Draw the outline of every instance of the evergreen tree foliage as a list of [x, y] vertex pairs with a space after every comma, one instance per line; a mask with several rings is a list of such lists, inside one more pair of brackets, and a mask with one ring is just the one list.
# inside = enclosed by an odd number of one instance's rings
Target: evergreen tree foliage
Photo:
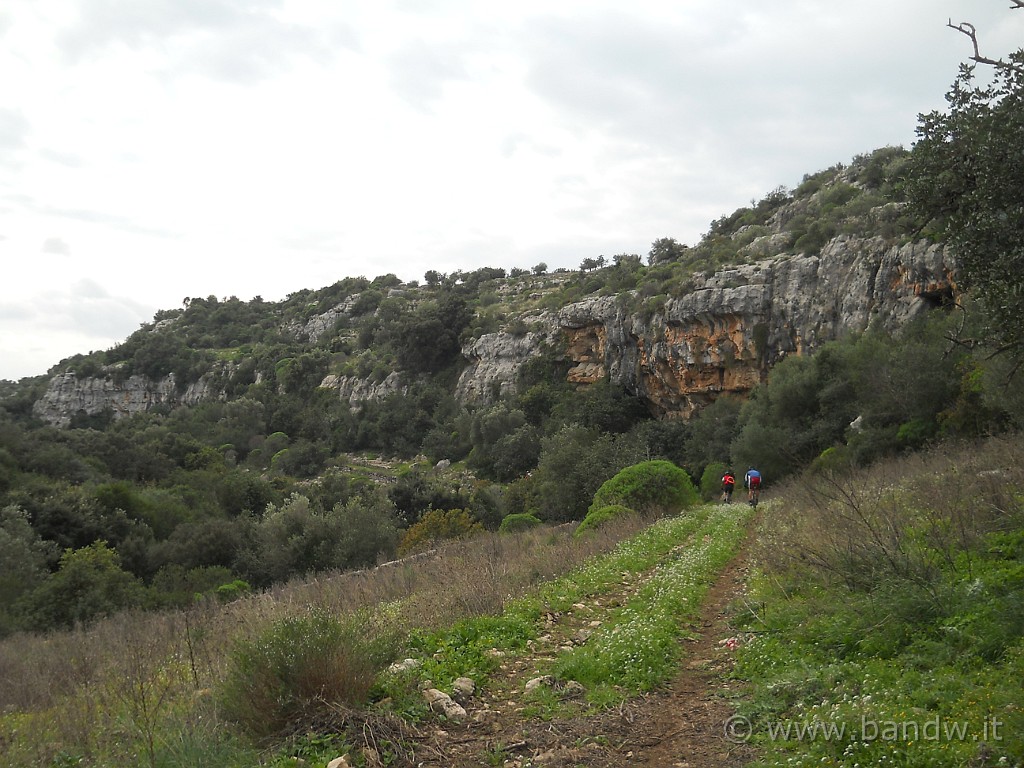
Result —
[[58, 571], [19, 601], [17, 607], [25, 616], [25, 623], [29, 628], [43, 630], [58, 628], [69, 628], [118, 611], [141, 606], [145, 603], [145, 591], [142, 584], [131, 574], [122, 569], [117, 553], [101, 540], [89, 546], [75, 550], [66, 550], [60, 559]]
[[1018, 360], [1024, 355], [1024, 208], [1024, 157], [1019, 149], [1024, 145], [1024, 48], [1010, 55], [1008, 62], [985, 68], [984, 73], [992, 81], [979, 83], [977, 67], [964, 65], [947, 97], [948, 112], [935, 111], [921, 116], [907, 182], [908, 198], [924, 218], [932, 222], [934, 235], [946, 241], [957, 256], [964, 287], [975, 291], [991, 322], [986, 338], [997, 350], [1010, 352]]
[[[1001, 71], [991, 85], [980, 87], [964, 76], [947, 113], [923, 117], [922, 141], [913, 153], [892, 146], [809, 175], [791, 192], [781, 188], [714, 222], [696, 247], [665, 237], [652, 243], [647, 265], [636, 254], [584, 258], [580, 271], [486, 267], [446, 274], [428, 270], [423, 287], [388, 276], [346, 278], [324, 289], [298, 291], [281, 301], [187, 298], [182, 308], [163, 311], [114, 349], [67, 358], [50, 371], [126, 383], [130, 376], [173, 377], [179, 392], [198, 381], [224, 397], [188, 407], [159, 406], [127, 418], [113, 411], [73, 414], [69, 429], [50, 428], [33, 419], [33, 404], [43, 393], [47, 378], [0, 386], [0, 633], [65, 626], [122, 605], [184, 605], [198, 594], [238, 594], [244, 583], [264, 587], [309, 573], [366, 566], [394, 555], [399, 541], [425, 519], [434, 524], [453, 510], [491, 531], [525, 513], [547, 522], [582, 520], [596, 491], [624, 467], [660, 460], [697, 479], [716, 467], [754, 463], [773, 481], [807, 467], [835, 469], [873, 461], [952, 437], [971, 437], [1021, 423], [1024, 401], [1020, 388], [997, 387], [1013, 374], [1019, 276], [1019, 183], [1019, 72]], [[555, 340], [519, 369], [515, 387], [495, 387], [485, 402], [466, 403], [455, 396], [467, 341], [498, 330], [519, 340], [544, 328], [539, 315], [595, 296], [615, 296], [617, 305], [646, 323], [694, 285], [695, 275], [761, 257], [756, 245], [769, 233], [772, 248], [814, 251], [838, 233], [885, 238], [892, 242], [914, 235], [924, 216], [931, 220], [925, 233], [950, 239], [968, 270], [971, 294], [959, 298], [968, 315], [939, 313], [894, 335], [874, 330], [824, 346], [813, 358], [789, 358], [769, 371], [765, 383], [746, 399], [722, 394], [687, 419], [655, 419], [635, 394], [608, 378], [583, 386], [568, 381], [569, 360]], [[72, 577], [90, 586], [81, 615], [55, 609], [72, 591]], [[1008, 353], [988, 359], [946, 339], [957, 332], [962, 339], [984, 339]], [[368, 390], [389, 382], [384, 394], [350, 401], [344, 383]]]
[[638, 512], [676, 513], [686, 507], [694, 505], [699, 499], [698, 492], [688, 474], [673, 463], [665, 460], [650, 460], [624, 468], [602, 484], [593, 497], [590, 512], [613, 505], [622, 505]]

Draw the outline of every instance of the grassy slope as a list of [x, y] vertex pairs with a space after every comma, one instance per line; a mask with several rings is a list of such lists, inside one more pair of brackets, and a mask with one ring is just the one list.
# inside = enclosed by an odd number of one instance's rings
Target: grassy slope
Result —
[[[435, 721], [417, 691], [425, 677], [442, 690], [463, 674], [498, 696], [522, 689], [522, 679], [510, 680], [500, 668], [521, 657], [529, 674], [550, 674], [553, 685], [538, 691], [522, 716], [556, 720], [600, 709], [666, 682], [678, 667], [682, 636], [708, 585], [734, 552], [744, 529], [746, 507], [704, 507], [649, 527], [578, 540], [557, 529], [490, 537], [452, 548], [443, 558], [301, 584], [228, 606], [207, 606], [186, 616], [122, 618], [76, 635], [13, 639], [0, 646], [4, 695], [0, 765], [285, 766], [299, 756], [314, 765], [353, 747], [335, 726], [401, 717], [411, 724]], [[1020, 681], [1024, 666], [1024, 447], [1017, 438], [907, 458], [859, 475], [810, 478], [773, 493], [754, 544], [757, 575], [735, 620], [741, 644], [735, 674], [746, 686], [740, 706], [764, 765], [1020, 765], [1024, 760]], [[287, 622], [309, 615], [310, 606], [360, 620], [358, 638], [395, 657], [416, 656], [424, 665], [411, 673], [381, 676], [373, 692], [377, 704], [338, 721], [312, 696], [291, 736], [279, 734], [259, 745], [223, 719], [227, 680], [238, 667], [238, 643], [272, 654], [302, 656], [303, 643], [281, 644]], [[546, 644], [552, 615], [567, 615], [583, 608], [595, 624], [586, 642]], [[582, 683], [584, 695], [568, 701], [555, 694], [570, 680]], [[404, 755], [398, 728], [393, 756]]]
[[[359, 640], [347, 635], [346, 643], [357, 644], [371, 635], [383, 639], [391, 657], [414, 655], [426, 663], [412, 675], [382, 675], [373, 697], [388, 698], [365, 713], [380, 722], [397, 714], [414, 722], [431, 718], [416, 687], [425, 676], [444, 688], [456, 677], [470, 674], [484, 688], [503, 651], [505, 661], [527, 652], [545, 628], [545, 617], [629, 584], [630, 599], [601, 616], [602, 626], [589, 643], [559, 655], [548, 664], [556, 678], [579, 678], [587, 688], [586, 706], [597, 706], [658, 685], [670, 675], [678, 655], [682, 622], [697, 610], [704, 590], [733, 552], [742, 533], [745, 507], [705, 508], [643, 528], [589, 536], [582, 541], [550, 531], [491, 538], [479, 553], [467, 544], [446, 554], [446, 581], [426, 564], [387, 569], [390, 580], [423, 586], [408, 599], [388, 599], [401, 588], [381, 583], [353, 614], [359, 617]], [[65, 681], [66, 689], [3, 717], [5, 738], [0, 744], [4, 765], [294, 765], [295, 756], [318, 762], [347, 749], [326, 709], [311, 700], [297, 710], [312, 723], [331, 724], [318, 734], [310, 725], [284, 728], [302, 735], [287, 737], [278, 733], [258, 749], [244, 734], [218, 718], [231, 707], [240, 658], [256, 656], [262, 683], [269, 670], [295, 664], [295, 656], [315, 656], [318, 640], [332, 635], [335, 626], [312, 613], [336, 600], [332, 587], [321, 584], [316, 602], [310, 585], [235, 609], [231, 618], [220, 624], [194, 616], [190, 628], [174, 622], [127, 631], [127, 623], [95, 628], [115, 655], [93, 660], [87, 679]], [[21, 637], [22, 647], [5, 646], [8, 670], [19, 668], [12, 655], [20, 652], [21, 674], [32, 674], [24, 666], [45, 656], [44, 649]], [[480, 603], [484, 563], [500, 570], [494, 582], [519, 593]], [[236, 624], [234, 642], [217, 642], [211, 634]], [[167, 644], [147, 631], [185, 636], [185, 642]], [[441, 601], [461, 592], [460, 606], [443, 608]], [[80, 647], [91, 656], [103, 651], [87, 642]], [[269, 723], [279, 711], [270, 706], [261, 711]], [[237, 629], [239, 623], [253, 624], [251, 630]], [[347, 594], [358, 581], [346, 580]], [[518, 579], [517, 567], [530, 575]], [[536, 705], [556, 709], [557, 702]], [[428, 569], [417, 577], [412, 568]]]
[[786, 507], [759, 533], [760, 576], [752, 584], [750, 609], [740, 619], [750, 641], [739, 653], [738, 674], [748, 682], [750, 696], [741, 708], [765, 766], [1011, 766], [1024, 764], [1024, 636], [1024, 451], [1018, 435], [982, 445], [934, 451], [846, 477], [808, 479], [788, 490]]

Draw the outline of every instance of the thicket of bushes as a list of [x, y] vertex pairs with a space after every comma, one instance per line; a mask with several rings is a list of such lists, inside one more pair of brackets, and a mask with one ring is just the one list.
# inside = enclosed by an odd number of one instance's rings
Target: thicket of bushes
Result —
[[[451, 638], [446, 648], [461, 662], [472, 636], [474, 653], [518, 641], [516, 623], [484, 618], [476, 628], [467, 619], [501, 612], [510, 595], [520, 595], [546, 581], [576, 570], [640, 529], [628, 524], [610, 527], [578, 541], [567, 528], [526, 531], [513, 535], [484, 534], [452, 545], [443, 558], [418, 558], [392, 566], [288, 583], [226, 605], [208, 599], [179, 611], [123, 612], [47, 637], [19, 634], [0, 640], [0, 706], [5, 737], [0, 743], [0, 765], [294, 766], [297, 758], [322, 765], [357, 744], [400, 751], [408, 732], [397, 717], [367, 708], [366, 703], [389, 696], [381, 674], [403, 649], [408, 654], [435, 631]], [[407, 678], [415, 708], [400, 713], [422, 715], [426, 709], [419, 691]], [[456, 674], [470, 671], [459, 663]], [[462, 625], [466, 634], [449, 631]]]
[[[566, 361], [550, 349], [523, 367], [516, 393], [489, 407], [465, 408], [452, 395], [460, 367], [458, 344], [506, 323], [511, 309], [554, 307], [596, 292], [614, 293], [643, 313], [686, 289], [694, 271], [754, 258], [749, 248], [764, 232], [798, 232], [797, 223], [780, 219], [798, 212], [827, 232], [874, 226], [879, 201], [899, 202], [908, 153], [890, 148], [808, 177], [793, 193], [781, 189], [713, 223], [705, 239], [691, 248], [665, 237], [653, 242], [647, 265], [635, 254], [593, 259], [576, 273], [510, 275], [493, 267], [450, 275], [428, 274], [425, 288], [403, 284], [393, 276], [350, 278], [318, 291], [301, 291], [278, 303], [193, 298], [181, 310], [167, 311], [113, 350], [69, 359], [57, 367], [86, 375], [175, 374], [181, 384], [210, 373], [229, 395], [228, 400], [114, 421], [111, 414], [76, 415], [70, 430], [54, 430], [32, 421], [31, 406], [43, 381], [6, 388], [0, 418], [0, 550], [0, 632], [66, 626], [119, 608], [181, 605], [237, 581], [257, 587], [327, 570], [359, 567], [393, 555], [422, 517], [464, 509], [476, 524], [495, 531], [507, 515], [530, 514], [545, 522], [581, 520], [600, 485], [625, 467], [650, 459], [670, 460], [698, 480], [712, 464], [757, 465], [771, 484], [811, 462], [861, 464], [950, 436], [980, 434], [1017, 423], [1024, 407], [1019, 376], [1002, 390], [1000, 377], [1012, 372], [1013, 359], [949, 344], [946, 336], [961, 332], [958, 311], [915, 324], [895, 339], [877, 330], [827, 346], [813, 359], [786, 359], [745, 403], [722, 396], [688, 423], [653, 420], [639, 400], [606, 381], [576, 390], [566, 380]], [[405, 389], [356, 410], [319, 385], [328, 373], [383, 378], [396, 369], [405, 372]], [[394, 473], [383, 490], [344, 458], [352, 452], [456, 462], [448, 473], [430, 471], [426, 463]], [[308, 320], [345, 307], [315, 341], [304, 334]], [[74, 598], [87, 608], [72, 616], [57, 606]], [[962, 334], [984, 339], [985, 323], [979, 322]], [[538, 299], [529, 291], [528, 279], [546, 287]], [[87, 575], [70, 589], [72, 566]]]
[[615, 504], [626, 506], [642, 514], [664, 514], [677, 511], [696, 503], [698, 496], [692, 481], [687, 473], [673, 463], [666, 460], [651, 460], [625, 468], [603, 483], [594, 495], [590, 510]]
[[[320, 452], [278, 430], [258, 439], [245, 434], [263, 428], [266, 407], [251, 398], [116, 422], [105, 429], [29, 429], [9, 414], [0, 417], [6, 447], [0, 454], [0, 548], [5, 554], [0, 581], [0, 632], [65, 626], [122, 608], [181, 605], [239, 579], [257, 588], [305, 574], [363, 566], [395, 554], [404, 535], [409, 537], [403, 551], [442, 513], [464, 509], [472, 523], [494, 531], [509, 514], [531, 514], [548, 523], [582, 519], [601, 485], [620, 470], [654, 457], [673, 463], [707, 486], [706, 469], [728, 463], [739, 470], [755, 464], [772, 484], [814, 462], [826, 467], [860, 465], [952, 437], [978, 435], [1019, 425], [1022, 412], [1019, 378], [1005, 387], [1003, 360], [987, 360], [948, 340], [960, 316], [936, 313], [909, 326], [896, 338], [877, 330], [826, 345], [815, 357], [785, 359], [746, 402], [721, 397], [689, 422], [652, 420], [633, 398], [605, 382], [578, 393], [567, 387], [558, 360], [541, 358], [526, 371], [520, 393], [490, 407], [467, 412], [425, 390], [395, 397], [377, 406], [380, 419], [414, 421], [421, 399], [429, 396], [449, 415], [444, 427], [423, 415], [429, 460], [464, 457], [477, 476], [429, 470], [425, 465], [400, 470], [388, 486], [334, 464], [332, 449]], [[342, 412], [327, 404], [320, 428], [333, 435], [330, 415]], [[249, 444], [250, 454], [240, 463], [235, 444]], [[392, 442], [406, 444], [397, 425]], [[81, 604], [79, 613], [68, 614], [67, 604]], [[428, 514], [428, 523], [410, 532]]]

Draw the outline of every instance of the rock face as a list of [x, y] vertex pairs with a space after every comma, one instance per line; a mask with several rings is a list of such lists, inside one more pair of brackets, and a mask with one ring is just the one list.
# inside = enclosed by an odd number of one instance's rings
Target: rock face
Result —
[[[506, 394], [513, 392], [517, 373], [524, 362], [540, 354], [543, 342], [550, 342], [553, 338], [551, 333], [530, 332], [522, 335], [499, 332], [484, 335], [464, 347], [462, 353], [470, 362], [470, 366], [460, 378], [456, 388], [456, 397], [462, 402], [491, 402]], [[551, 322], [545, 315], [546, 322]]]
[[360, 294], [354, 294], [330, 309], [323, 313], [312, 317], [303, 326], [293, 325], [290, 330], [298, 336], [304, 335], [311, 343], [315, 343], [332, 329], [340, 320], [350, 317], [352, 309], [358, 301]]
[[357, 407], [364, 402], [381, 400], [392, 394], [405, 391], [399, 372], [392, 372], [387, 377], [380, 381], [349, 376], [328, 375], [320, 384], [321, 388], [337, 390], [339, 398], [348, 403], [350, 407]]
[[827, 342], [865, 329], [875, 320], [888, 330], [896, 330], [917, 315], [955, 296], [954, 266], [941, 245], [918, 243], [895, 247], [878, 238], [861, 239], [837, 237], [817, 255], [783, 257], [696, 277], [693, 290], [681, 297], [666, 300], [661, 307], [646, 311], [634, 295], [591, 297], [539, 318], [548, 330], [512, 341], [506, 333], [485, 335], [463, 350], [470, 363], [459, 381], [458, 392], [463, 401], [486, 402], [514, 387], [516, 373], [527, 360], [540, 353], [540, 340], [549, 341], [571, 364], [568, 381], [583, 385], [607, 378], [644, 400], [657, 415], [687, 417], [723, 393], [745, 394], [764, 378], [770, 366], [790, 354], [808, 355]]
[[[634, 293], [590, 297], [558, 309], [514, 318], [530, 332], [485, 334], [462, 349], [468, 363], [456, 386], [455, 396], [463, 403], [489, 403], [514, 390], [518, 373], [527, 360], [550, 353], [569, 363], [568, 381], [583, 386], [607, 378], [643, 400], [655, 415], [686, 418], [724, 393], [745, 394], [765, 378], [770, 367], [789, 354], [808, 355], [825, 343], [877, 323], [895, 331], [917, 315], [957, 295], [953, 262], [940, 244], [914, 243], [894, 247], [882, 239], [841, 236], [831, 241], [818, 255], [783, 255], [693, 278], [691, 290], [678, 298], [644, 299]], [[162, 406], [183, 406], [223, 396], [208, 376], [179, 393], [172, 376], [155, 382], [135, 375], [119, 382], [116, 376], [78, 379], [72, 372], [53, 377], [45, 394], [34, 406], [34, 415], [56, 426], [67, 426], [75, 414], [97, 414], [111, 408], [116, 418]], [[353, 407], [406, 389], [397, 371], [382, 380], [330, 375], [321, 383]], [[311, 321], [301, 330], [312, 339], [318, 338], [349, 311], [351, 299]], [[778, 247], [772, 235], [754, 241], [760, 250]]]
[[175, 407], [195, 405], [205, 400], [221, 398], [223, 394], [212, 386], [209, 377], [204, 377], [182, 391], [178, 390], [173, 374], [156, 381], [142, 376], [130, 376], [120, 381], [114, 376], [77, 378], [73, 372], [56, 375], [49, 383], [46, 392], [33, 406], [33, 415], [55, 426], [66, 427], [76, 415], [95, 415], [111, 409], [115, 418], [145, 412], [157, 406]]

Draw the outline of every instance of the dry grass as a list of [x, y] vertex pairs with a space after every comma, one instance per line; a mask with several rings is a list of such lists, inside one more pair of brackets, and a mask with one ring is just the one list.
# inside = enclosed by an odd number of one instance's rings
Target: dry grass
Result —
[[767, 571], [783, 576], [795, 566], [810, 566], [827, 580], [839, 580], [852, 589], [879, 582], [879, 576], [917, 585], [940, 601], [935, 582], [940, 572], [960, 572], [971, 569], [970, 554], [983, 536], [1021, 524], [1023, 502], [1019, 489], [1024, 486], [1024, 445], [1017, 435], [968, 444], [950, 445], [848, 473], [826, 472], [808, 474], [777, 490], [788, 502], [762, 530], [756, 555]]
[[571, 526], [535, 529], [517, 534], [485, 534], [423, 555], [361, 571], [331, 574], [289, 584], [224, 605], [208, 601], [181, 612], [121, 614], [82, 629], [43, 636], [19, 635], [0, 641], [0, 711], [15, 725], [0, 743], [0, 760], [6, 766], [30, 759], [33, 764], [48, 764], [64, 751], [79, 755], [111, 754], [118, 743], [134, 744], [140, 763], [144, 754], [152, 764], [160, 741], [169, 732], [215, 727], [218, 715], [208, 691], [223, 685], [233, 648], [257, 637], [275, 622], [305, 613], [314, 606], [344, 617], [365, 611], [389, 623], [388, 631], [446, 626], [463, 617], [498, 612], [509, 598], [517, 597], [536, 584], [568, 572], [641, 529], [643, 521], [609, 526], [584, 539], [573, 539]]

